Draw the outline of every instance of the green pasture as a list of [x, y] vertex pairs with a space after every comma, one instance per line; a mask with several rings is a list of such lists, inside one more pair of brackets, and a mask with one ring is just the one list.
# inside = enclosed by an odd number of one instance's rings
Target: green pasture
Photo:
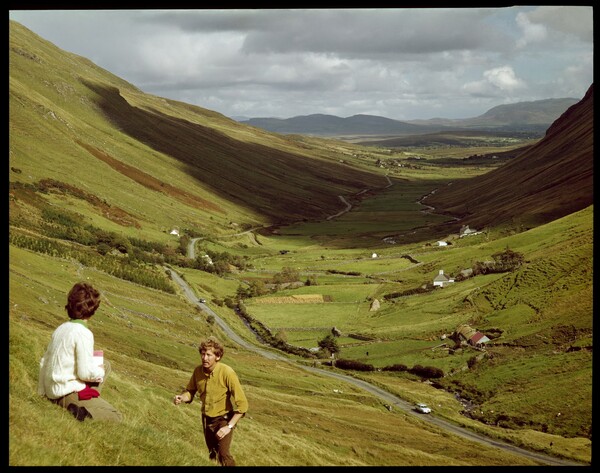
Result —
[[213, 274], [186, 268], [176, 268], [175, 270], [180, 274], [194, 291], [198, 298], [204, 298], [208, 300], [215, 298], [223, 297], [223, 295], [227, 295], [234, 294], [239, 285], [237, 280], [229, 278], [223, 278]]
[[[586, 399], [592, 394], [592, 380], [587, 369], [593, 354], [586, 350], [568, 353], [559, 353], [550, 351], [519, 354], [511, 353], [509, 349], [503, 349], [502, 363], [493, 358], [480, 361], [476, 374], [467, 370], [460, 380], [466, 384], [476, 385], [478, 390], [484, 394], [481, 399], [481, 410], [487, 413], [510, 413], [514, 418], [541, 425], [548, 422], [548, 415], [554, 416], [553, 423], [559, 435], [570, 435], [585, 436], [591, 427]], [[570, 380], [570, 384], [559, 381], [567, 375]]]
[[[335, 261], [336, 271], [344, 271], [352, 273], [357, 272], [362, 275], [370, 275], [398, 271], [402, 271], [414, 265], [411, 261], [406, 258], [400, 257], [373, 257], [371, 256], [363, 257], [352, 260], [340, 261]], [[327, 261], [314, 261], [314, 269], [328, 270]]]
[[[408, 231], [416, 227], [438, 223], [448, 218], [419, 211], [424, 208], [417, 201], [440, 185], [438, 180], [431, 184], [416, 183], [401, 181], [396, 181], [391, 187], [378, 191], [375, 199], [371, 198], [355, 203], [351, 211], [331, 219], [319, 222], [296, 223], [279, 230], [281, 235], [303, 235], [312, 236], [320, 242], [326, 236], [344, 237], [348, 232], [355, 240], [355, 245], [360, 247], [360, 235], [357, 240], [355, 235], [374, 233], [388, 233]], [[340, 211], [345, 206], [340, 201]]]
[[406, 338], [399, 340], [377, 340], [372, 343], [356, 340], [352, 340], [340, 344], [341, 350], [338, 358], [357, 360], [372, 365], [376, 368], [381, 368], [398, 364], [403, 364], [409, 369], [416, 365], [429, 366], [441, 369], [447, 374], [466, 366], [468, 359], [473, 356], [473, 352], [469, 350], [459, 350], [450, 354], [448, 349], [453, 347], [453, 342], [448, 339], [421, 340], [410, 338]]
[[234, 255], [243, 256], [247, 256], [253, 258], [269, 256], [275, 254], [275, 249], [269, 244], [264, 246], [257, 243], [258, 238], [253, 232], [249, 232], [238, 235], [227, 236], [218, 240], [212, 239], [204, 239], [202, 238], [195, 243], [196, 257], [199, 254], [201, 249], [219, 253], [226, 252]]
[[460, 169], [460, 166], [454, 167], [444, 167], [429, 163], [428, 162], [418, 163], [415, 169], [399, 168], [391, 168], [389, 174], [392, 178], [408, 179], [418, 181], [435, 181], [443, 179], [450, 179], [455, 182], [459, 180], [477, 176], [484, 172], [489, 171], [489, 168], [484, 168], [473, 166], [465, 166], [464, 169]]
[[[522, 464], [524, 459], [502, 456], [494, 449], [448, 437], [441, 431], [424, 430], [418, 419], [387, 411], [379, 400], [359, 389], [341, 381], [308, 373], [291, 364], [271, 361], [242, 349], [226, 340], [219, 331], [205, 322], [190, 316], [190, 305], [179, 296], [165, 294], [117, 279], [78, 264], [10, 247], [9, 334], [10, 361], [9, 365], [10, 413], [9, 463], [14, 466], [211, 466], [198, 427], [200, 412], [198, 402], [176, 407], [171, 404], [172, 396], [183, 389], [198, 361], [197, 342], [213, 332], [226, 341], [225, 361], [237, 370], [252, 408], [238, 428], [232, 451], [240, 466], [429, 465], [458, 462], [458, 456], [440, 456], [438, 452], [447, 448], [469, 454], [472, 462], [483, 464], [512, 462]], [[76, 279], [91, 281], [104, 294], [101, 307], [90, 323], [98, 346], [104, 349], [111, 362], [113, 370], [102, 395], [124, 414], [122, 424], [77, 422], [63, 409], [36, 395], [38, 363], [53, 329], [65, 320], [64, 307], [65, 294]], [[380, 426], [392, 418], [399, 428], [384, 439], [379, 438]], [[256, 441], [270, 444], [269, 452], [256, 452]], [[72, 439], [87, 437], [84, 448]], [[334, 448], [322, 446], [331, 443], [336, 438]], [[348, 435], [350, 425], [357, 433]], [[48, 438], [48, 431], [57, 434]]]
[[[317, 286], [306, 286], [296, 289], [284, 289], [276, 292], [276, 296], [289, 296], [309, 294], [317, 294], [329, 299], [331, 301], [325, 303], [354, 303], [363, 302], [367, 300], [375, 289], [374, 285], [361, 284], [342, 282], [338, 280], [338, 284], [332, 284], [325, 286], [315, 285]], [[249, 302], [254, 305], [273, 305], [271, 304], [262, 304], [260, 300], [267, 299], [272, 295], [268, 295], [260, 297], [252, 298]]]
[[274, 334], [279, 334], [279, 336], [283, 335], [286, 342], [292, 345], [309, 349], [318, 347], [318, 342], [327, 336], [331, 334], [331, 327], [315, 327], [306, 329], [300, 328], [288, 328], [278, 328], [272, 329]]
[[369, 306], [369, 302], [350, 302], [279, 304], [261, 304], [249, 303], [245, 305], [249, 313], [272, 329], [284, 329], [288, 327], [304, 327], [317, 328], [322, 327], [329, 330], [335, 325], [343, 331], [361, 326], [361, 320], [365, 319]]
[[367, 254], [364, 250], [354, 255], [320, 258], [316, 254], [312, 255], [307, 253], [286, 255], [281, 258], [264, 258], [251, 260], [254, 267], [262, 271], [279, 272], [284, 267], [290, 267], [304, 273], [328, 274], [339, 277], [341, 282], [345, 276], [354, 278], [374, 274], [404, 270], [414, 264], [402, 256], [392, 257], [373, 257], [371, 252]]

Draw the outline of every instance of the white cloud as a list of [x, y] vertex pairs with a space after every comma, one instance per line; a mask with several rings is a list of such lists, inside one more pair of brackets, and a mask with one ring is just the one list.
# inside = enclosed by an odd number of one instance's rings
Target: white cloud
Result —
[[593, 24], [591, 7], [524, 7], [492, 8], [431, 8], [194, 10], [83, 10], [11, 11], [9, 16], [59, 47], [85, 57], [149, 93], [191, 103], [229, 115], [289, 117], [314, 113], [332, 113], [343, 117], [366, 112], [401, 119], [442, 117], [461, 118], [477, 116], [499, 103], [537, 100], [555, 97], [582, 97], [593, 80]]
[[521, 28], [523, 36], [517, 40], [517, 47], [520, 48], [526, 47], [530, 43], [540, 42], [546, 39], [547, 35], [547, 30], [545, 26], [540, 24], [532, 23], [526, 13], [518, 13], [516, 17], [516, 21], [519, 27]]
[[483, 71], [483, 80], [475, 81], [465, 84], [463, 88], [467, 92], [476, 96], [502, 97], [507, 95], [509, 96], [514, 92], [526, 88], [526, 84], [516, 76], [514, 72], [510, 66], [503, 66]]
[[488, 81], [492, 85], [503, 91], [511, 92], [520, 88], [523, 88], [525, 84], [521, 80], [517, 78], [514, 72], [510, 66], [503, 66], [490, 70], [484, 71], [483, 75]]

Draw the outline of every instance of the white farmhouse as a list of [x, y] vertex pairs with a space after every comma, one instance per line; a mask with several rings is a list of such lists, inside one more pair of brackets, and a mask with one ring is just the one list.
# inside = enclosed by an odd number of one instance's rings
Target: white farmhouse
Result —
[[454, 283], [455, 282], [454, 278], [450, 278], [444, 274], [444, 270], [439, 270], [439, 274], [434, 278], [433, 283], [434, 286], [444, 287], [450, 283]]
[[467, 225], [463, 225], [460, 230], [459, 237], [462, 238], [465, 236], [476, 235], [477, 235], [483, 232], [472, 229]]

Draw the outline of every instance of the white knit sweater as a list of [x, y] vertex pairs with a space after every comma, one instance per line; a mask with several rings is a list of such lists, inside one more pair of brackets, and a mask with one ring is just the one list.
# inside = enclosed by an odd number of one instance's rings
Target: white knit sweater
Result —
[[103, 367], [97, 366], [93, 359], [94, 341], [93, 333], [80, 321], [68, 321], [59, 326], [52, 335], [51, 340], [43, 357], [40, 361], [40, 366], [38, 386], [38, 393], [52, 399], [56, 399], [73, 392], [77, 392], [85, 388], [85, 381], [95, 381], [99, 378], [103, 378], [105, 374]]

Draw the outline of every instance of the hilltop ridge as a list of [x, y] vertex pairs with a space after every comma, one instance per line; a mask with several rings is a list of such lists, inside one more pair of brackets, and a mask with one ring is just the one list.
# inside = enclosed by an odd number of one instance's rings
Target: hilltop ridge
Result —
[[399, 120], [373, 115], [359, 114], [344, 118], [333, 115], [321, 114], [313, 114], [288, 118], [273, 118], [265, 117], [241, 118], [239, 122], [274, 132], [288, 134], [296, 133], [326, 136], [373, 135], [396, 135], [401, 136], [449, 131], [481, 130], [542, 132], [562, 113], [570, 106], [578, 102], [576, 98], [560, 98], [501, 105], [494, 107], [477, 117], [458, 119], [435, 118], [429, 119]]
[[457, 217], [479, 228], [511, 223], [526, 228], [549, 222], [582, 209], [593, 204], [593, 156], [594, 130], [593, 121], [594, 101], [592, 84], [582, 100], [568, 108], [548, 129], [544, 138], [518, 156], [499, 168], [471, 179], [458, 181], [437, 190], [434, 194], [427, 196], [425, 202], [440, 211]]
[[[157, 223], [164, 227], [175, 225], [193, 226], [212, 232], [230, 231], [232, 225], [245, 226], [290, 222], [310, 218], [323, 218], [340, 209], [338, 195], [355, 193], [367, 187], [381, 187], [386, 183], [379, 173], [339, 163], [339, 151], [334, 148], [305, 143], [303, 139], [292, 139], [249, 128], [212, 111], [143, 93], [139, 89], [79, 56], [65, 52], [15, 22], [9, 21], [10, 99], [10, 165], [22, 172], [10, 174], [11, 181], [32, 183], [49, 177], [70, 185], [83, 186], [100, 198], [130, 214], [145, 226]], [[152, 223], [131, 201], [130, 195], [137, 195], [154, 204]], [[82, 168], [97, 169], [102, 179], [77, 170]], [[30, 140], [37, 129], [45, 140]], [[115, 183], [109, 192], [102, 181]], [[97, 160], [100, 155], [107, 157], [103, 163]]]

